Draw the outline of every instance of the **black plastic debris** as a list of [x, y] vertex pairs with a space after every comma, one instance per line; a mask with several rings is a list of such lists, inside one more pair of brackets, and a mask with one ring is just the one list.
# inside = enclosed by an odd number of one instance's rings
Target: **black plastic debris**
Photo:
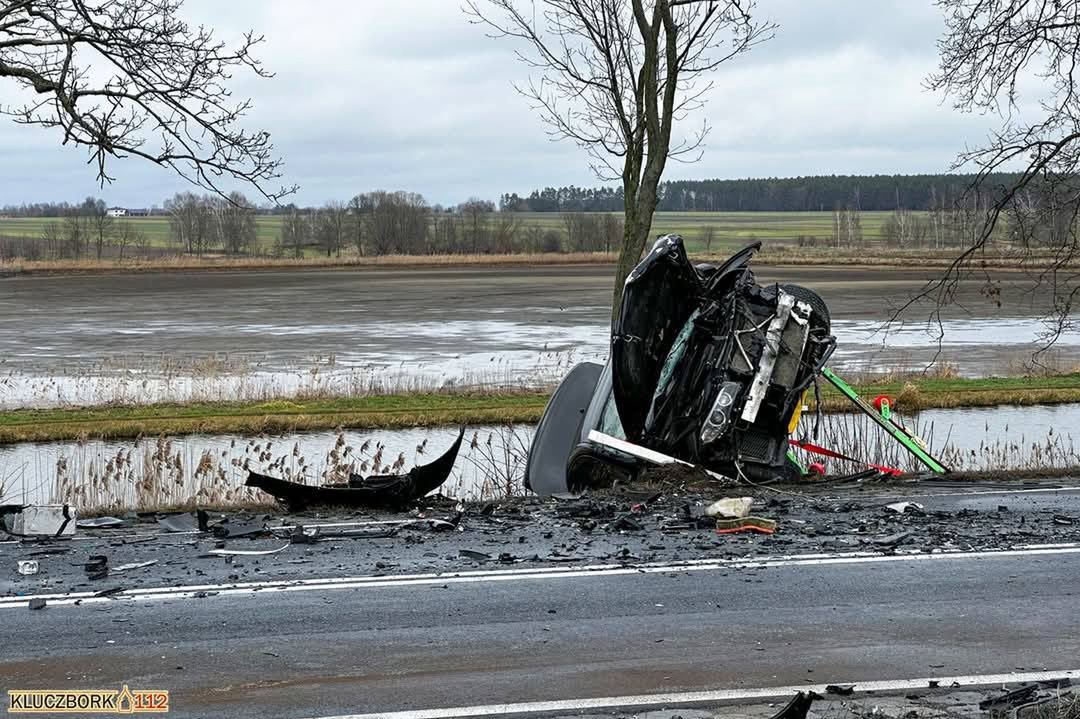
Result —
[[213, 536], [220, 538], [252, 538], [268, 534], [265, 517], [258, 519], [251, 519], [244, 521], [229, 519], [209, 527]]
[[912, 532], [902, 532], [878, 538], [873, 541], [874, 545], [881, 548], [888, 549], [895, 548], [907, 542], [912, 536]]
[[613, 529], [620, 531], [640, 531], [644, 530], [644, 526], [638, 521], [626, 513], [616, 518], [616, 520], [611, 525]]
[[312, 506], [377, 507], [401, 508], [410, 506], [445, 483], [452, 471], [466, 430], [462, 427], [456, 440], [447, 452], [429, 464], [415, 467], [405, 474], [368, 476], [352, 475], [347, 483], [339, 483], [322, 486], [307, 485], [249, 471], [246, 486], [255, 487], [271, 495], [295, 512]]
[[789, 703], [771, 718], [773, 719], [806, 719], [814, 699], [813, 693], [799, 692], [789, 701]]
[[166, 532], [183, 533], [205, 532], [209, 530], [209, 518], [206, 512], [198, 509], [195, 514], [187, 512], [174, 514], [158, 515], [156, 519], [158, 526]]
[[988, 697], [979, 703], [979, 709], [982, 711], [998, 711], [1012, 707], [1017, 705], [1026, 703], [1035, 698], [1039, 690], [1038, 684], [1029, 684], [1006, 692], [1000, 695]]
[[89, 580], [97, 580], [105, 578], [109, 574], [108, 563], [108, 559], [106, 555], [91, 555], [83, 566]]
[[855, 685], [826, 685], [826, 693], [842, 696], [849, 696], [853, 694], [855, 689]]
[[466, 549], [459, 550], [459, 556], [476, 561], [483, 562], [490, 561], [492, 558], [490, 554], [478, 551]]

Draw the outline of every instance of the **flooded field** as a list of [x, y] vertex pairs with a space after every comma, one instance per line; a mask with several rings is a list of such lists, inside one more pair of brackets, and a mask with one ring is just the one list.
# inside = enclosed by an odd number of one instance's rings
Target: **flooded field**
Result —
[[[315, 484], [345, 479], [350, 471], [364, 474], [397, 471], [431, 461], [453, 442], [458, 429], [449, 427], [371, 432], [326, 432], [257, 437], [193, 435], [175, 439], [152, 438], [135, 441], [102, 441], [30, 443], [0, 447], [0, 503], [48, 500], [74, 502], [83, 507], [149, 507], [190, 502], [231, 504], [266, 498], [242, 486], [248, 469]], [[1072, 436], [1080, 422], [1080, 404], [1052, 406], [928, 410], [903, 420], [920, 434], [947, 465], [956, 470], [1069, 469], [1080, 466], [1080, 454]], [[443, 491], [452, 496], [479, 500], [521, 493], [524, 464], [533, 429], [530, 424], [505, 427], [470, 427], [454, 472]], [[818, 440], [823, 445], [860, 459], [910, 469], [919, 469], [912, 459], [861, 415], [825, 415]], [[862, 468], [826, 460], [828, 471], [840, 474]], [[800, 432], [809, 432], [812, 420], [805, 417]]]
[[[193, 400], [252, 399], [301, 395], [352, 395], [370, 392], [462, 386], [549, 386], [574, 363], [607, 355], [611, 268], [598, 266], [264, 272], [208, 272], [0, 278], [0, 408]], [[834, 366], [860, 370], [920, 368], [938, 352], [937, 327], [925, 327], [926, 311], [912, 313], [907, 325], [888, 335], [878, 332], [889, 311], [923, 285], [928, 276], [918, 271], [853, 268], [766, 268], [759, 274], [767, 281], [798, 281], [819, 291], [829, 304], [840, 343]], [[964, 285], [960, 294], [966, 313], [953, 310], [946, 318], [941, 357], [971, 376], [1006, 372], [1028, 359], [1043, 327], [1034, 317], [1039, 310], [1020, 277], [1001, 273], [1003, 309], [982, 298], [980, 281]], [[1070, 332], [1061, 338], [1059, 361], [1080, 343], [1080, 333]]]

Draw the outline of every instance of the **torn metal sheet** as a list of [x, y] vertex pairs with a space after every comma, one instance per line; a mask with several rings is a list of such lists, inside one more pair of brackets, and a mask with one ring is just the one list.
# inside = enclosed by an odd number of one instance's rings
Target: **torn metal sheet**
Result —
[[158, 559], [141, 562], [129, 563], [110, 568], [112, 572], [120, 573], [152, 566], [158, 563]]
[[398, 508], [407, 506], [439, 488], [450, 476], [466, 430], [462, 427], [453, 445], [441, 456], [429, 464], [415, 467], [405, 474], [368, 476], [353, 475], [348, 483], [320, 486], [307, 485], [251, 472], [246, 482], [246, 486], [256, 487], [270, 494], [293, 510], [300, 510], [310, 506], [321, 505], [359, 507], [387, 507]]
[[189, 512], [156, 516], [156, 520], [159, 527], [167, 532], [176, 533], [192, 533], [209, 531], [209, 516], [204, 510], [198, 510], [193, 514]]
[[46, 538], [73, 537], [76, 531], [77, 513], [75, 508], [67, 504], [52, 504], [48, 505], [24, 505], [16, 511], [8, 511], [0, 516], [5, 531], [14, 536], [21, 537]]
[[224, 548], [216, 548], [208, 551], [208, 554], [218, 556], [264, 556], [276, 554], [288, 548], [291, 545], [288, 543], [280, 547], [268, 550], [239, 550]]
[[128, 525], [127, 521], [116, 517], [106, 516], [104, 517], [97, 517], [77, 520], [76, 527], [80, 529], [91, 529], [114, 528], [124, 527]]

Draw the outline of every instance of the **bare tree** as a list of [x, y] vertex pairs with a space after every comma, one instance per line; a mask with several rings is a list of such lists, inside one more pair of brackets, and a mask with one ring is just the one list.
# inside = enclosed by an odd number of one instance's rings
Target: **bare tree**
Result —
[[108, 214], [102, 202], [100, 207], [95, 207], [92, 212], [87, 218], [87, 223], [94, 242], [97, 260], [102, 259], [105, 247], [112, 242], [116, 228], [115, 219]]
[[715, 227], [710, 224], [705, 226], [701, 234], [701, 238], [705, 248], [705, 253], [711, 253], [711, 245], [715, 239], [716, 231]]
[[219, 198], [213, 203], [213, 211], [216, 222], [216, 227], [223, 249], [228, 253], [236, 255], [250, 251], [255, 248], [257, 232], [254, 209], [246, 197], [241, 193], [234, 191], [225, 198]]
[[283, 218], [281, 230], [280, 243], [285, 250], [291, 253], [292, 257], [298, 259], [302, 258], [304, 254], [304, 247], [311, 242], [312, 230], [312, 224], [310, 218], [295, 209]]
[[[1077, 84], [1080, 55], [1080, 0], [937, 0], [947, 26], [939, 44], [940, 68], [928, 78], [927, 86], [946, 95], [961, 112], [1000, 113], [1003, 122], [984, 146], [967, 151], [958, 156], [955, 167], [974, 166], [979, 174], [969, 193], [977, 224], [974, 233], [960, 227], [957, 233], [965, 245], [948, 269], [898, 310], [893, 319], [920, 300], [933, 299], [932, 317], [942, 338], [941, 309], [955, 302], [959, 283], [974, 267], [980, 254], [1003, 233], [1013, 238], [1023, 254], [1022, 265], [1031, 266], [1040, 289], [1053, 297], [1052, 319], [1042, 349], [1049, 348], [1074, 321], [1071, 317], [1080, 288], [1076, 263], [1080, 256], [1077, 232], [1080, 195], [1080, 88]], [[991, 185], [990, 174], [1018, 166], [1023, 168], [1015, 182], [1002, 186]], [[1048, 244], [1034, 239], [1050, 224], [1058, 231], [1041, 234]], [[1046, 258], [1042, 266], [1035, 262], [1040, 250]], [[954, 218], [966, 222], [968, 213], [960, 212]], [[1011, 225], [1007, 233], [998, 231], [1003, 224]]]
[[334, 255], [340, 257], [343, 248], [347, 241], [348, 234], [346, 205], [339, 201], [329, 201], [317, 212], [316, 240], [325, 252], [327, 257]]
[[623, 184], [625, 228], [617, 266], [613, 313], [618, 311], [624, 279], [638, 261], [648, 241], [658, 197], [658, 186], [669, 157], [693, 162], [698, 157], [709, 126], [705, 124], [684, 138], [674, 127], [702, 105], [711, 86], [709, 75], [723, 63], [768, 38], [775, 26], [752, 18], [753, 0], [469, 0], [464, 6], [473, 21], [484, 25], [496, 35], [519, 41], [518, 57], [538, 75], [516, 88], [533, 103], [555, 139], [569, 139], [586, 150], [599, 179], [619, 179]]
[[190, 254], [202, 255], [210, 246], [213, 233], [213, 221], [208, 200], [190, 192], [182, 192], [167, 200], [164, 205], [170, 216], [170, 228], [173, 239], [183, 250]]
[[123, 260], [125, 249], [129, 247], [137, 247], [146, 243], [144, 234], [140, 231], [130, 222], [122, 222], [117, 225], [115, 232], [112, 237], [114, 246], [117, 248], [119, 259]]
[[249, 32], [236, 47], [228, 47], [207, 28], [190, 26], [179, 17], [184, 0], [0, 0], [0, 75], [31, 91], [34, 97], [21, 106], [0, 108], [18, 123], [60, 129], [64, 143], [86, 147], [102, 184], [112, 180], [107, 164], [114, 158], [139, 157], [170, 168], [191, 182], [224, 196], [219, 183], [224, 178], [248, 183], [273, 202], [293, 189], [268, 187], [281, 177], [281, 166], [267, 132], [245, 130], [239, 124], [251, 106], [251, 100], [234, 100], [228, 86], [234, 71], [247, 68], [263, 78], [270, 76], [251, 52], [264, 39]]

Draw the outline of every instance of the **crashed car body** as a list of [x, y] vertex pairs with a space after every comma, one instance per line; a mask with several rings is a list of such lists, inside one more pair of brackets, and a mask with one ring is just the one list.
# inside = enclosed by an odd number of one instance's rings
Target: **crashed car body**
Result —
[[[613, 329], [608, 366], [578, 365], [553, 395], [535, 435], [526, 475], [527, 486], [538, 492], [577, 490], [606, 481], [599, 470], [632, 473], [638, 460], [589, 438], [592, 429], [730, 477], [743, 476], [759, 480], [795, 478], [801, 471], [788, 457], [788, 436], [799, 418], [805, 393], [836, 347], [827, 306], [815, 292], [797, 285], [758, 285], [749, 264], [760, 243], [747, 247], [720, 265], [692, 264], [678, 235], [663, 236], [626, 280], [620, 314]], [[558, 486], [561, 463], [564, 487]]]

